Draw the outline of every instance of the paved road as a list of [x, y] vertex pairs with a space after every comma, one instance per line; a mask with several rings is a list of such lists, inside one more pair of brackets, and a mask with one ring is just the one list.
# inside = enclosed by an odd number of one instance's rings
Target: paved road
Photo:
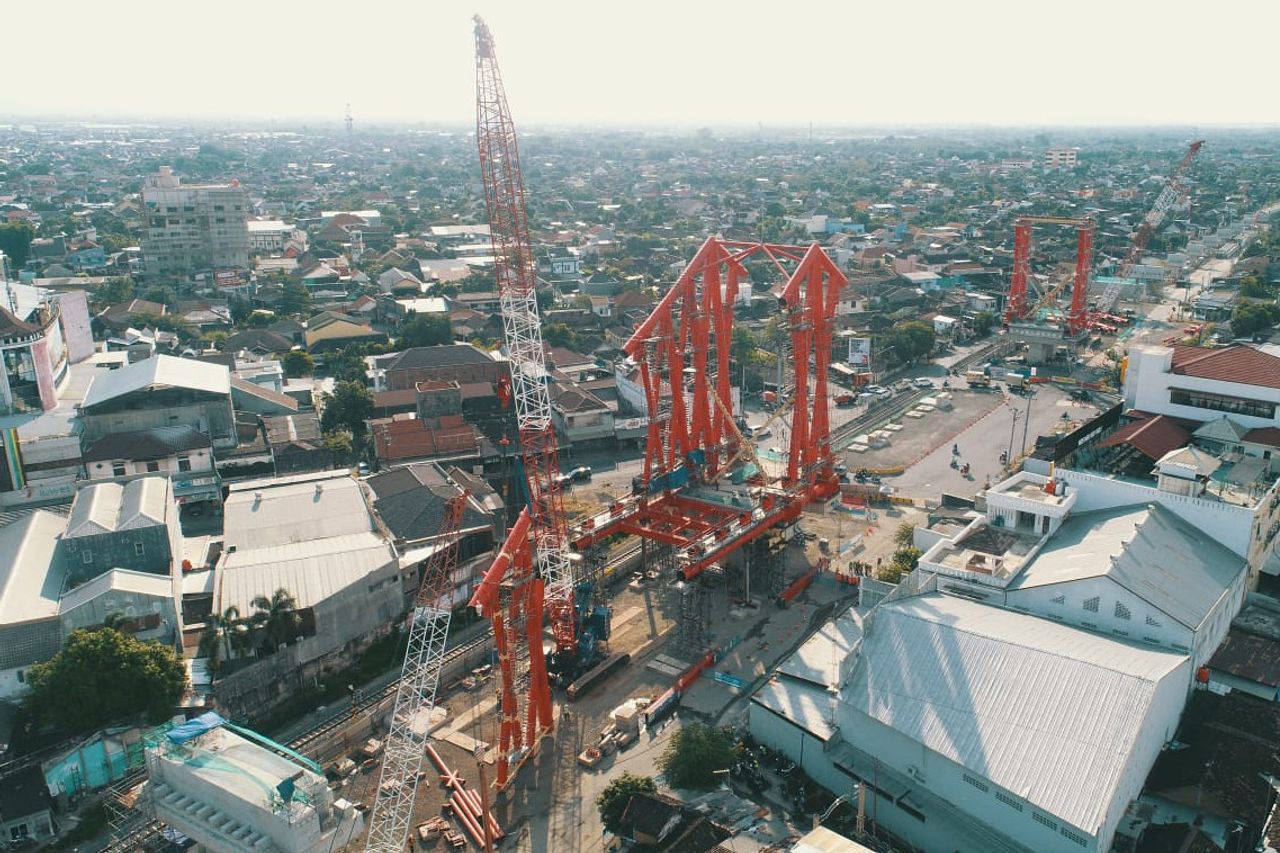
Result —
[[[952, 440], [943, 439], [941, 445], [901, 475], [886, 479], [904, 495], [920, 498], [936, 498], [943, 492], [968, 496], [981, 488], [985, 480], [998, 481], [1001, 470], [999, 455], [1009, 449], [1011, 427], [1013, 427], [1013, 448], [1015, 457], [1021, 451], [1028, 399], [1024, 397], [1008, 396], [1005, 402]], [[1031, 413], [1026, 435], [1026, 447], [1033, 448], [1036, 435], [1050, 434], [1061, 421], [1064, 413], [1076, 423], [1097, 416], [1098, 407], [1073, 402], [1066, 393], [1051, 385], [1039, 386], [1030, 404]], [[961, 452], [960, 460], [970, 463], [972, 480], [967, 480], [951, 467], [953, 443], [958, 444]], [[1018, 411], [1017, 424], [1013, 425], [1013, 409]]]

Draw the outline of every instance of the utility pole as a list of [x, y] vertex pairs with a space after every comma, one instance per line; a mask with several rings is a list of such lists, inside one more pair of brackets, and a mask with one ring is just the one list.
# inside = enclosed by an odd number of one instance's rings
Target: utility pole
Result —
[[1028, 392], [1027, 401], [1027, 406], [1024, 418], [1024, 426], [1022, 442], [1022, 454], [1026, 453], [1031, 407], [1035, 394], [1034, 389]]
[[1016, 424], [1020, 414], [1016, 409], [1011, 406], [1010, 408], [1013, 418], [1011, 424], [1011, 429], [1008, 450], [1007, 459], [1011, 461], [1013, 458], [1012, 449], [1016, 427]]

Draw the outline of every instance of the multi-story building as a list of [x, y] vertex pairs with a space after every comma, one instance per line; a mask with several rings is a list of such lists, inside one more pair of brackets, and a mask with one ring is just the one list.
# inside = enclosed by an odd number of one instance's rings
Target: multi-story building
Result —
[[1077, 166], [1078, 149], [1063, 147], [1055, 147], [1047, 150], [1044, 156], [1044, 169], [1073, 169]]
[[1247, 428], [1280, 427], [1280, 357], [1248, 345], [1234, 345], [1217, 349], [1185, 346], [1135, 346], [1130, 348], [1123, 383], [1124, 405], [1128, 409], [1203, 422], [1227, 415]]
[[70, 364], [81, 361], [92, 355], [94, 348], [85, 293], [81, 290], [58, 293], [25, 284], [5, 281], [0, 298], [5, 298], [13, 310], [0, 304], [0, 402], [0, 415], [21, 415], [51, 410], [57, 406], [58, 388], [63, 381]]
[[186, 277], [228, 270], [246, 270], [249, 265], [249, 233], [247, 225], [248, 200], [236, 180], [228, 184], [184, 185], [168, 166], [162, 166], [158, 173], [145, 178], [142, 192], [147, 228], [142, 245], [147, 276], [171, 276]]

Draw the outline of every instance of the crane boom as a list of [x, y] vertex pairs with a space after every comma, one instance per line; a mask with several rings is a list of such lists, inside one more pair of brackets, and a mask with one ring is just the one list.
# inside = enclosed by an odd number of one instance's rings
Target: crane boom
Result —
[[576, 623], [573, 602], [573, 578], [560, 485], [557, 446], [536, 294], [536, 273], [529, 232], [518, 146], [491, 34], [483, 20], [475, 16], [477, 100], [477, 142], [510, 372], [522, 467], [525, 475], [536, 568], [545, 583], [545, 593], [558, 653], [576, 650]]
[[378, 786], [372, 808], [365, 850], [380, 853], [400, 853], [405, 850], [416, 797], [418, 778], [427, 744], [443, 662], [451, 614], [453, 581], [458, 559], [458, 540], [469, 492], [464, 489], [446, 503], [440, 542], [428, 559], [410, 616], [409, 639], [385, 745]]

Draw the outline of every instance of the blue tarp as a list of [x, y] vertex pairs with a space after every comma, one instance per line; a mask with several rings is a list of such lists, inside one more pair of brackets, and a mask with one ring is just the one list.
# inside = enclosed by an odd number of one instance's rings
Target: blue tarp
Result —
[[166, 737], [173, 743], [177, 744], [184, 743], [224, 724], [225, 720], [215, 712], [208, 712], [186, 722], [176, 725], [166, 733]]

